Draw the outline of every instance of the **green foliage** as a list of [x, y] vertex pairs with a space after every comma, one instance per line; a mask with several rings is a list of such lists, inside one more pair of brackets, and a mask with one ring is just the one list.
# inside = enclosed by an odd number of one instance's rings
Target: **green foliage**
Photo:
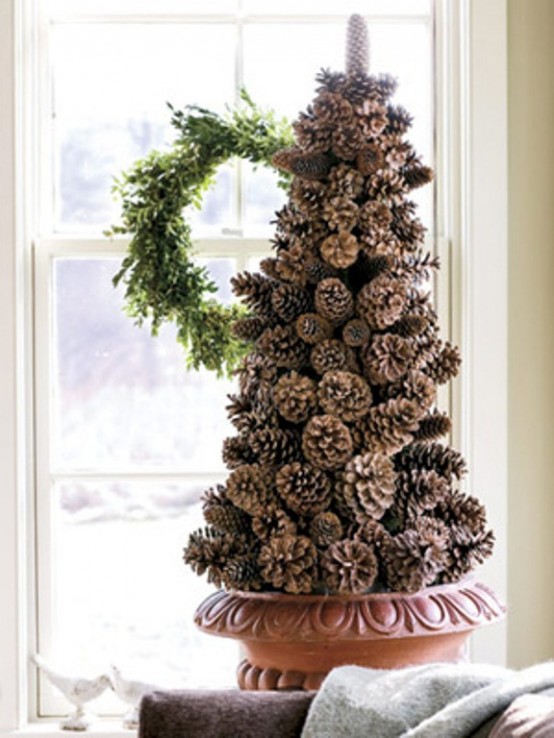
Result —
[[[167, 152], [153, 151], [145, 158], [138, 161], [115, 181], [114, 191], [121, 201], [121, 224], [111, 228], [106, 235], [131, 235], [128, 251], [114, 280], [116, 286], [122, 282], [125, 286], [126, 311], [140, 324], [149, 319], [154, 335], [164, 321], [177, 324], [179, 342], [186, 348], [188, 365], [196, 369], [203, 367], [229, 376], [248, 347], [231, 333], [232, 322], [246, 313], [237, 305], [223, 306], [213, 296], [217, 289], [206, 269], [194, 263], [191, 230], [183, 212], [187, 206], [201, 207], [203, 195], [214, 182], [218, 167], [234, 156], [269, 167], [274, 152], [293, 143], [291, 128], [286, 120], [276, 118], [275, 113], [260, 110], [246, 93], [241, 91], [242, 105], [222, 116], [197, 106], [187, 106], [183, 112], [172, 109], [172, 124], [179, 134]], [[279, 186], [287, 189], [288, 178], [282, 174]]]

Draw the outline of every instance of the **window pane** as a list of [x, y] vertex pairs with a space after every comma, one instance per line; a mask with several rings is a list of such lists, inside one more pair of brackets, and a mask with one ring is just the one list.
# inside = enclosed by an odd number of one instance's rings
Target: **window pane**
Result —
[[430, 13], [431, 0], [366, 0], [362, 3], [358, 0], [266, 0], [262, 3], [258, 0], [242, 0], [245, 12], [256, 14], [300, 14], [313, 15], [362, 13], [366, 15], [393, 15], [402, 14], [409, 15]]
[[[234, 97], [234, 66], [227, 61], [234, 57], [234, 27], [226, 24], [64, 24], [53, 28], [53, 42], [55, 126], [55, 226], [57, 230], [101, 230], [115, 220], [118, 212], [110, 192], [114, 176], [152, 148], [162, 147], [173, 135], [168, 122], [170, 117], [167, 101], [179, 108], [187, 104], [196, 104], [221, 111]], [[221, 217], [228, 217], [228, 190], [221, 207]]]
[[201, 209], [191, 206], [186, 209], [185, 216], [192, 229], [193, 238], [198, 237], [220, 236], [225, 228], [234, 228], [238, 226], [235, 209], [233, 208], [234, 198], [234, 190], [237, 173], [233, 163], [228, 163], [221, 166], [217, 172], [215, 184], [204, 194]]
[[274, 227], [270, 222], [275, 219], [275, 212], [280, 209], [287, 199], [287, 194], [277, 186], [278, 176], [277, 171], [264, 167], [256, 167], [245, 161], [242, 168], [244, 183], [243, 196], [244, 200], [243, 215], [245, 228], [269, 234], [273, 233]]
[[[110, 281], [118, 266], [117, 260], [62, 258], [54, 262], [54, 331], [55, 365], [53, 455], [55, 467], [95, 469], [132, 466], [171, 465], [190, 470], [222, 470], [221, 447], [223, 438], [232, 432], [225, 413], [226, 394], [232, 391], [234, 383], [217, 379], [209, 372], [186, 372], [184, 350], [176, 343], [174, 326], [164, 326], [157, 337], [151, 337], [148, 327], [137, 328], [124, 312], [121, 291], [114, 290]], [[222, 285], [221, 298], [230, 299], [228, 281], [236, 269], [233, 259], [218, 259], [207, 263], [214, 278]]]
[[49, 0], [50, 13], [93, 14], [127, 14], [154, 13], [158, 14], [171, 13], [205, 15], [217, 13], [235, 13], [237, 6], [237, 0], [186, 0], [156, 0], [154, 8], [152, 0]]
[[[151, 683], [175, 687], [225, 687], [234, 685], [239, 653], [235, 642], [202, 634], [193, 624], [193, 613], [203, 599], [214, 591], [214, 587], [193, 573], [182, 561], [182, 550], [191, 532], [203, 524], [199, 499], [202, 492], [214, 482], [173, 485], [160, 483], [65, 482], [56, 487], [54, 495], [53, 545], [54, 583], [52, 595], [53, 628], [49, 653], [51, 660], [78, 674], [104, 670], [112, 664]], [[125, 708], [108, 692], [101, 702], [93, 703], [96, 711]], [[51, 709], [47, 699], [42, 708], [47, 712]]]

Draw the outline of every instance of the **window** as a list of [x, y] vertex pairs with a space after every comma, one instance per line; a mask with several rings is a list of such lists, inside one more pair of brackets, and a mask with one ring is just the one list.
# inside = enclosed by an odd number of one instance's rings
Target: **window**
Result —
[[[32, 446], [20, 432], [20, 451], [36, 501], [37, 541], [36, 602], [22, 572], [16, 579], [17, 547], [11, 531], [24, 509], [16, 503], [14, 444], [3, 444], [9, 486], [0, 527], [9, 553], [0, 573], [14, 600], [3, 629], [7, 671], [1, 670], [0, 727], [19, 726], [14, 675], [26, 659], [26, 637], [15, 627], [27, 603], [31, 628], [28, 646], [69, 665], [73, 651], [82, 669], [135, 658], [144, 675], [185, 684], [214, 683], [213, 674], [185, 673], [192, 639], [221, 654], [224, 642], [202, 644], [191, 626], [191, 612], [209, 588], [183, 568], [179, 556], [189, 528], [199, 524], [198, 492], [224, 478], [219, 455], [226, 422], [223, 411], [228, 386], [204, 375], [185, 374], [182, 357], [169, 327], [154, 341], [120, 313], [121, 299], [109, 283], [125, 245], [102, 240], [101, 230], [117, 216], [109, 197], [109, 179], [152, 146], [162, 146], [168, 138], [166, 100], [178, 106], [193, 102], [217, 109], [234, 98], [243, 81], [255, 100], [292, 116], [312, 99], [315, 73], [321, 65], [342, 68], [344, 22], [351, 9], [348, 3], [280, 2], [255, 3], [248, 0], [203, 0], [202, 5], [174, 0], [127, 2], [109, 0], [43, 1], [37, 19], [30, 12], [18, 20], [26, 58], [18, 106], [25, 126], [25, 161], [19, 160], [20, 210], [26, 202], [26, 227], [20, 230], [22, 262], [33, 241], [36, 428], [36, 467], [23, 450]], [[416, 116], [411, 140], [430, 164], [445, 121], [435, 108], [433, 70], [452, 72], [448, 53], [439, 58], [433, 40], [447, 44], [448, 16], [433, 37], [433, 9], [446, 4], [424, 0], [365, 0], [372, 41], [372, 70], [393, 72], [401, 80], [397, 98]], [[235, 163], [221, 170], [218, 183], [195, 222], [199, 257], [207, 260], [226, 300], [225, 285], [231, 273], [254, 264], [268, 248], [268, 222], [278, 202], [270, 175]], [[30, 347], [13, 313], [17, 302], [8, 288], [2, 294], [8, 339], [18, 326], [20, 355]], [[55, 697], [42, 684], [36, 709], [41, 716], [57, 713]], [[420, 203], [422, 220], [431, 225], [437, 213], [432, 195], [426, 193]], [[2, 357], [6, 391], [15, 383], [16, 366], [12, 357]], [[0, 90], [8, 100], [14, 72], [7, 65]], [[233, 682], [236, 657], [231, 643], [225, 680]], [[9, 441], [15, 410], [10, 399], [4, 432]], [[1, 30], [9, 51], [13, 39], [9, 22]], [[14, 268], [13, 249], [5, 254], [6, 275]], [[32, 284], [22, 276], [17, 284], [18, 296]], [[10, 167], [3, 167], [0, 179], [12, 186]], [[5, 219], [3, 228], [10, 245], [15, 240]], [[118, 703], [104, 703], [104, 712], [121, 709]], [[210, 49], [203, 65], [196, 61]], [[189, 409], [195, 401], [204, 412]], [[155, 609], [144, 606], [158, 598]]]
[[[51, 94], [38, 123], [45, 136], [37, 163], [42, 184], [38, 215], [42, 228], [35, 242], [38, 434], [37, 502], [38, 516], [38, 647], [51, 659], [73, 669], [100, 669], [113, 662], [139, 669], [151, 681], [180, 686], [233, 685], [238, 653], [234, 643], [220, 643], [197, 632], [192, 623], [193, 610], [212, 589], [183, 567], [180, 553], [189, 531], [201, 525], [200, 492], [225, 478], [220, 454], [223, 438], [232, 432], [225, 417], [226, 396], [233, 384], [202, 373], [187, 372], [171, 325], [153, 340], [146, 329], [138, 330], [123, 313], [121, 295], [110, 285], [124, 244], [104, 242], [99, 233], [118, 217], [110, 196], [110, 180], [136, 158], [171, 139], [166, 100], [178, 106], [193, 102], [220, 112], [244, 84], [256, 101], [292, 118], [313, 98], [315, 73], [323, 66], [342, 69], [347, 10], [341, 2], [261, 3], [245, 2], [180, 3], [72, 2], [52, 0], [44, 5], [42, 55], [50, 61], [42, 83]], [[233, 162], [223, 168], [201, 212], [193, 215], [199, 254], [220, 286], [220, 299], [229, 300], [229, 277], [253, 264], [269, 249], [270, 220], [283, 198], [271, 173]], [[433, 160], [432, 61], [432, 15], [429, 1], [368, 3], [373, 70], [393, 73], [400, 81], [397, 97], [414, 115], [413, 141], [427, 161]], [[39, 714], [49, 715], [56, 711], [56, 699], [45, 684], [40, 686]], [[432, 193], [421, 194], [422, 218], [432, 224]], [[211, 665], [216, 655], [226, 661], [214, 675]], [[118, 708], [105, 698], [104, 710]]]

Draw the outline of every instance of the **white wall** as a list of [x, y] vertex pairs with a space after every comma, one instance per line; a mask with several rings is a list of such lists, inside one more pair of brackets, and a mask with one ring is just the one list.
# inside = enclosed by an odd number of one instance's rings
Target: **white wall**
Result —
[[508, 50], [509, 108], [508, 112], [509, 170], [509, 459], [508, 654], [510, 665], [519, 666], [554, 657], [554, 141], [554, 0], [508, 0]]

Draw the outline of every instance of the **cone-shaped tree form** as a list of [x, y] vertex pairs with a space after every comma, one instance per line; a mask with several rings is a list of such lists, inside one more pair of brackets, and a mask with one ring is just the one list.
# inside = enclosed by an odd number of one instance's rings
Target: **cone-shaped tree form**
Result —
[[361, 17], [353, 15], [349, 24], [346, 74], [321, 71], [315, 100], [295, 123], [296, 147], [277, 153], [274, 164], [294, 174], [289, 201], [276, 215], [275, 257], [263, 261], [261, 273], [235, 276], [232, 287], [251, 309], [253, 317], [237, 326], [237, 334], [253, 343], [239, 373], [239, 394], [232, 397], [228, 412], [239, 434], [226, 442], [223, 455], [231, 472], [215, 503], [210, 497], [206, 518], [209, 527], [193, 534], [185, 551], [185, 561], [214, 582], [230, 588], [282, 590], [289, 593], [384, 590], [414, 591], [432, 584], [458, 580], [491, 553], [495, 536], [487, 529], [483, 505], [454, 486], [466, 468], [460, 454], [437, 441], [451, 429], [448, 417], [435, 409], [436, 385], [454, 377], [460, 367], [458, 350], [439, 338], [437, 320], [428, 292], [420, 287], [438, 263], [422, 250], [424, 231], [408, 192], [430, 181], [433, 172], [422, 164], [405, 136], [412, 120], [406, 111], [388, 102], [396, 86], [391, 77], [367, 75], [367, 31]]

